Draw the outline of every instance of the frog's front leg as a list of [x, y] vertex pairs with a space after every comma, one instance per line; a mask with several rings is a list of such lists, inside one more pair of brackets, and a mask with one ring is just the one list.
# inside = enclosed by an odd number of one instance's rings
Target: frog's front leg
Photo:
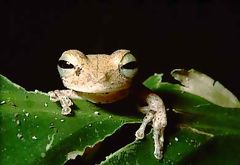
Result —
[[70, 106], [73, 105], [73, 101], [72, 103], [71, 99], [79, 99], [82, 97], [78, 96], [78, 95], [75, 91], [71, 90], [56, 90], [48, 92], [49, 97], [50, 95], [50, 100], [54, 102], [55, 102], [59, 101], [62, 107], [62, 109], [61, 113], [64, 115], [68, 115], [71, 113], [71, 109]]
[[149, 105], [142, 107], [139, 108], [139, 109], [142, 113], [146, 114], [140, 127], [136, 132], [135, 137], [136, 135], [136, 139], [140, 139], [144, 138], [144, 132], [147, 125], [149, 123], [152, 121], [153, 132], [154, 146], [155, 146], [154, 155], [157, 159], [161, 159], [163, 155], [164, 132], [164, 130], [167, 124], [167, 120], [165, 107], [163, 102], [161, 98], [157, 95], [153, 93], [148, 93], [144, 98], [146, 102]]

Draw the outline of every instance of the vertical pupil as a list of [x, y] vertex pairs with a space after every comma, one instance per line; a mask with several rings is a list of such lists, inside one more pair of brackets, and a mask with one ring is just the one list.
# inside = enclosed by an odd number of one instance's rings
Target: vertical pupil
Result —
[[63, 60], [59, 60], [58, 62], [58, 66], [65, 69], [69, 69], [74, 68], [74, 64], [73, 66], [70, 62]]

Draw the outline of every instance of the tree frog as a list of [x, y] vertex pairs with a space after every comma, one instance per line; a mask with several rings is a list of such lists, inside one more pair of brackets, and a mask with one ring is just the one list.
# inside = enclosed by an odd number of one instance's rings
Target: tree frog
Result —
[[66, 50], [59, 59], [57, 68], [64, 85], [67, 89], [65, 90], [56, 90], [48, 92], [50, 99], [55, 102], [59, 101], [62, 107], [62, 115], [69, 115], [71, 112], [71, 105], [73, 105], [71, 99], [85, 99], [91, 102], [102, 104], [112, 103], [121, 100], [126, 97], [134, 96], [140, 101], [146, 104], [142, 106], [137, 107], [145, 116], [139, 128], [135, 133], [136, 139], [143, 139], [145, 130], [148, 123], [152, 122], [154, 146], [154, 155], [157, 159], [161, 159], [163, 156], [164, 130], [167, 124], [167, 118], [164, 104], [161, 98], [156, 94], [146, 89], [141, 89], [132, 84], [134, 78], [138, 71], [136, 58], [127, 50], [122, 49], [114, 52], [110, 55], [104, 54], [85, 55], [81, 52], [77, 50]]

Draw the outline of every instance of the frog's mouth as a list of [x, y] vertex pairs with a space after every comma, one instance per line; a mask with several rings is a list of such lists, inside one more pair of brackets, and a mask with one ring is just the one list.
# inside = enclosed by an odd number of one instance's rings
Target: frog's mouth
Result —
[[80, 83], [79, 81], [73, 82], [75, 81], [69, 81], [68, 79], [64, 79], [62, 78], [64, 86], [69, 89], [71, 89], [78, 92], [87, 93], [95, 93], [99, 94], [110, 93], [118, 92], [120, 91], [129, 89], [130, 87], [131, 82], [128, 80], [121, 82], [113, 83], [109, 84], [109, 82], [107, 83], [99, 83], [87, 81], [88, 82], [82, 81], [85, 83]]
[[121, 90], [113, 92], [96, 93], [77, 92], [79, 96], [83, 97], [82, 98], [94, 103], [105, 104], [115, 102], [120, 100], [128, 96], [129, 92], [129, 90], [127, 89], [123, 89], [125, 90]]

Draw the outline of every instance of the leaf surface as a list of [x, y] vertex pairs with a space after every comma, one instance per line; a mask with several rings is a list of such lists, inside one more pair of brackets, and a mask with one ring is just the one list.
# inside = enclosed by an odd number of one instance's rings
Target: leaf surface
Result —
[[65, 116], [61, 115], [61, 108], [59, 104], [51, 102], [46, 94], [38, 91], [34, 92], [29, 92], [17, 85], [13, 83], [3, 76], [0, 76], [0, 142], [0, 164], [10, 165], [15, 164], [62, 164], [69, 159], [73, 159], [78, 155], [82, 155], [87, 147], [92, 146], [107, 137], [111, 135], [124, 124], [139, 121], [139, 119], [133, 116], [129, 117], [125, 115], [115, 114], [86, 101], [80, 100], [74, 100], [74, 114], [71, 116]]

